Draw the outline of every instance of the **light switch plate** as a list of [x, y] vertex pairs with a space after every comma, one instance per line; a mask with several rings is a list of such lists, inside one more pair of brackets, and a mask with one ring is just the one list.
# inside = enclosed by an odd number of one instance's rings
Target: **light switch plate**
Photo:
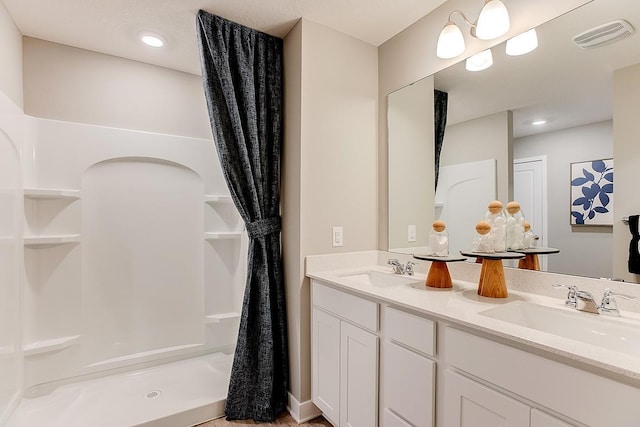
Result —
[[416, 225], [408, 225], [408, 242], [416, 242], [417, 238], [417, 236]]
[[333, 226], [332, 229], [332, 246], [335, 247], [342, 247], [343, 245], [343, 227], [339, 226]]

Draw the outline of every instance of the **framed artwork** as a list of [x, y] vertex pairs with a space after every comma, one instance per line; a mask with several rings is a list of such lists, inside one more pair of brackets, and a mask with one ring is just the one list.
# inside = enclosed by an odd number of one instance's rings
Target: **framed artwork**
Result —
[[614, 169], [613, 159], [602, 159], [583, 162], [571, 163], [571, 211], [570, 221], [572, 225], [613, 226]]

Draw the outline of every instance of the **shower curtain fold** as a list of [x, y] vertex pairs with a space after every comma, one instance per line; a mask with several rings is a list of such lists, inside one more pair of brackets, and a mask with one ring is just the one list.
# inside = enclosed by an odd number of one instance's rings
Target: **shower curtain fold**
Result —
[[234, 203], [246, 225], [249, 238], [248, 270], [238, 338], [225, 411], [227, 419], [253, 419], [257, 421], [271, 421], [286, 408], [288, 393], [288, 356], [285, 301], [280, 242], [280, 153], [282, 141], [282, 89], [283, 81], [282, 58], [282, 40], [200, 10], [196, 20], [204, 87], [213, 135], [222, 169]]
[[439, 173], [440, 156], [443, 144], [446, 125], [447, 121], [448, 93], [437, 90], [434, 90], [434, 125], [435, 131], [434, 140], [435, 170], [435, 188], [437, 188]]

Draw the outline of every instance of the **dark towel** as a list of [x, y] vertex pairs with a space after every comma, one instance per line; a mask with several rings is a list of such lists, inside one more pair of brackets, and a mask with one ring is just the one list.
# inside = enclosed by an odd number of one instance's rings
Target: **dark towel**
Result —
[[632, 235], [632, 239], [630, 243], [629, 253], [628, 268], [630, 273], [640, 274], [640, 249], [639, 245], [640, 241], [639, 227], [638, 229], [640, 215], [631, 215], [628, 220], [630, 231]]

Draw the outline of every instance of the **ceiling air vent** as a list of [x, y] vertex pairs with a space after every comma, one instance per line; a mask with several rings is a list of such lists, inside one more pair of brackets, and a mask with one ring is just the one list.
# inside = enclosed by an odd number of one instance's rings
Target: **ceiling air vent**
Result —
[[626, 20], [616, 20], [588, 30], [576, 36], [571, 40], [580, 48], [587, 49], [599, 47], [617, 41], [633, 34], [635, 30]]

